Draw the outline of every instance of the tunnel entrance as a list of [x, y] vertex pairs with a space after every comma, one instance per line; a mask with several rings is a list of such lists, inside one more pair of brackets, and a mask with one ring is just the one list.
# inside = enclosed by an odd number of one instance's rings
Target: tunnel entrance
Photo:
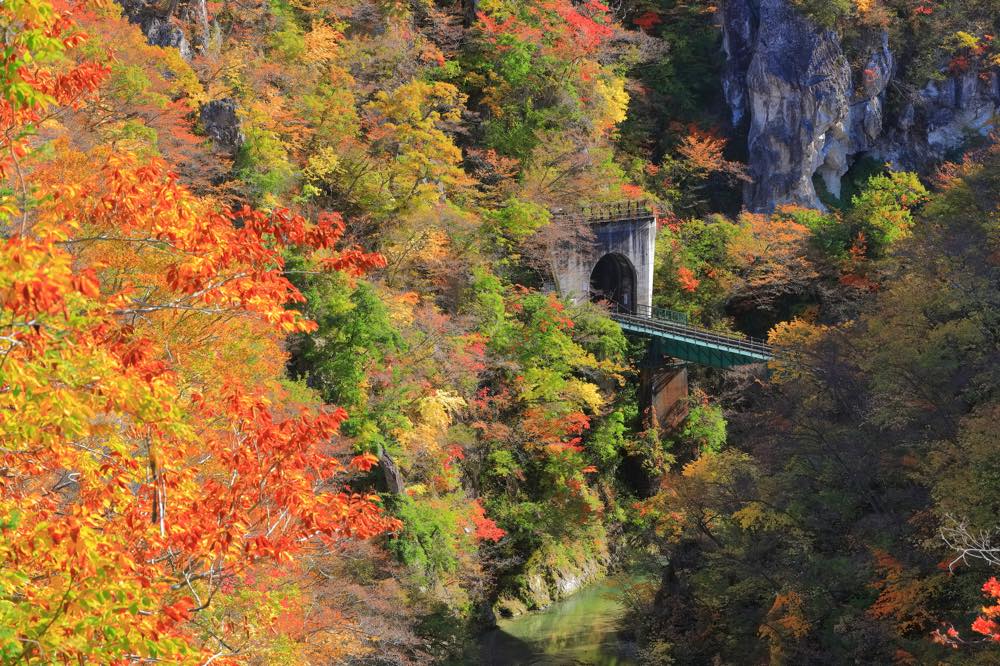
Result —
[[636, 272], [630, 261], [625, 256], [618, 254], [607, 254], [598, 261], [590, 276], [590, 298], [592, 302], [607, 301], [614, 307], [627, 312], [635, 313], [636, 293]]

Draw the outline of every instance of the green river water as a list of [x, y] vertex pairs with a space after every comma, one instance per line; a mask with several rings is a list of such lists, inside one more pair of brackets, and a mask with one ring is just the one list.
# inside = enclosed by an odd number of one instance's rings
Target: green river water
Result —
[[524, 665], [533, 666], [564, 666], [577, 665], [610, 666], [632, 666], [637, 663], [634, 658], [635, 646], [622, 631], [621, 623], [624, 607], [621, 600], [623, 589], [649, 579], [635, 574], [622, 573], [586, 587], [564, 600], [542, 611], [499, 622], [499, 628], [484, 635], [481, 640], [479, 658], [474, 663], [490, 666]]

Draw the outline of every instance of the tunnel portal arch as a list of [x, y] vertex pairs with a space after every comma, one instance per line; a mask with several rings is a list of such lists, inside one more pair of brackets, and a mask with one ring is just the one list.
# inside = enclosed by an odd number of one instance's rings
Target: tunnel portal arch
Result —
[[588, 231], [584, 234], [566, 234], [568, 238], [553, 245], [550, 256], [554, 287], [563, 296], [580, 303], [589, 300], [609, 300], [634, 312], [643, 312], [652, 305], [657, 213], [643, 202], [628, 201], [616, 204], [599, 204], [575, 211], [554, 212], [552, 224], [561, 224], [570, 231], [584, 224]]
[[636, 271], [630, 260], [625, 256], [619, 253], [608, 253], [601, 257], [592, 270], [590, 276], [590, 301], [595, 302], [607, 301], [613, 308], [631, 313], [635, 313], [637, 280]]

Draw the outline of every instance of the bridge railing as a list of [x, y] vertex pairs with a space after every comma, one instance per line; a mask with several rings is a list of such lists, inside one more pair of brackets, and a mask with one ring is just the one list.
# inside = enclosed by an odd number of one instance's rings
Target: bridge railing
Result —
[[619, 304], [609, 304], [610, 313], [614, 318], [634, 321], [713, 344], [724, 344], [733, 346], [749, 352], [766, 356], [773, 356], [773, 350], [765, 341], [744, 336], [734, 332], [713, 330], [691, 324], [686, 314], [669, 310], [647, 306], [626, 307]]
[[644, 306], [636, 306], [636, 310], [642, 312], [655, 319], [681, 324], [686, 326], [690, 326], [689, 316], [685, 313], [664, 308], [660, 308]]
[[655, 207], [644, 200], [628, 200], [606, 203], [595, 203], [572, 209], [553, 209], [551, 212], [554, 217], [561, 217], [586, 220], [594, 224], [649, 218], [655, 218], [657, 214]]
[[629, 315], [666, 321], [686, 326], [690, 326], [688, 314], [664, 308], [660, 308], [648, 306], [626, 306], [611, 300], [599, 301], [607, 307], [610, 313], [622, 315]]

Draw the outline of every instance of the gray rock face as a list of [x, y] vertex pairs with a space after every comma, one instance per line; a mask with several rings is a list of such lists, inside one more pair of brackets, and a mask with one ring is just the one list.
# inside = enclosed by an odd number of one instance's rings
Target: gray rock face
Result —
[[151, 45], [177, 48], [182, 58], [189, 61], [192, 56], [192, 49], [183, 30], [166, 19], [152, 17], [143, 22], [141, 27]]
[[750, 125], [748, 139], [750, 170], [753, 181], [748, 188], [746, 205], [753, 210], [768, 210], [783, 203], [794, 203], [816, 207], [820, 205], [812, 181], [812, 176], [824, 161], [830, 134], [838, 142], [849, 110], [850, 70], [834, 32], [816, 30], [783, 0], [761, 0], [759, 8], [759, 24], [746, 78]]
[[985, 77], [974, 71], [927, 85], [906, 108], [890, 117], [886, 107], [886, 91], [898, 69], [886, 33], [870, 49], [862, 72], [852, 72], [835, 32], [817, 28], [793, 9], [787, 0], [724, 0], [719, 14], [726, 60], [723, 72], [723, 88], [735, 127], [747, 126], [750, 182], [744, 193], [745, 204], [751, 211], [768, 212], [785, 203], [822, 208], [812, 180], [818, 174], [830, 194], [840, 197], [841, 179], [855, 160], [866, 155], [900, 168], [924, 171], [964, 144], [971, 134], [988, 135], [1000, 106], [1000, 82], [995, 72]]
[[232, 99], [227, 98], [219, 100], [213, 100], [203, 105], [200, 110], [200, 122], [205, 131], [220, 147], [237, 148], [242, 145], [245, 139], [236, 110], [236, 102]]
[[972, 138], [988, 136], [996, 126], [996, 118], [1000, 111], [1000, 79], [996, 71], [984, 72], [972, 71], [929, 83], [917, 93], [874, 145], [871, 155], [899, 169], [924, 171], [934, 164], [953, 156]]
[[[889, 48], [887, 33], [882, 33], [879, 46], [872, 50], [857, 83], [851, 92], [846, 117], [841, 119], [832, 126], [823, 147], [823, 160], [815, 172], [821, 177], [828, 192], [839, 199], [841, 191], [841, 181], [856, 156], [869, 150], [880, 136], [884, 122], [885, 91], [894, 73], [894, 58]], [[847, 82], [851, 82], [850, 71]]]
[[156, 46], [177, 48], [184, 60], [190, 60], [193, 55], [193, 50], [186, 34], [172, 18], [172, 14], [177, 5], [176, 1], [170, 3], [165, 11], [156, 0], [118, 0], [130, 22], [138, 25], [150, 44]]
[[726, 57], [722, 78], [723, 91], [731, 112], [731, 119], [733, 127], [741, 127], [747, 118], [748, 98], [746, 75], [753, 57], [758, 27], [759, 5], [758, 0], [729, 1], [720, 13], [723, 40], [722, 47]]

